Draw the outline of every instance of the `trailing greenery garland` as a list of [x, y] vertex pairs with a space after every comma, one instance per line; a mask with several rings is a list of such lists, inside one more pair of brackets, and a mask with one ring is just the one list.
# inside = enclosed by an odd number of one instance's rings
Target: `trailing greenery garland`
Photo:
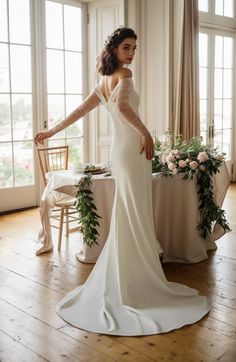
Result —
[[152, 163], [152, 172], [155, 173], [159, 172], [166, 176], [171, 176], [174, 174], [183, 174], [183, 179], [192, 179], [196, 174], [198, 189], [199, 201], [200, 221], [197, 228], [201, 237], [205, 239], [211, 233], [213, 223], [216, 222], [226, 231], [231, 230], [225, 216], [225, 211], [223, 210], [215, 203], [213, 189], [213, 175], [219, 172], [219, 168], [223, 162], [224, 156], [217, 153], [215, 149], [207, 145], [203, 145], [199, 137], [194, 137], [188, 141], [183, 141], [181, 136], [177, 136], [175, 145], [173, 142], [172, 133], [170, 130], [166, 134], [166, 141], [164, 142], [156, 141], [155, 148], [155, 154]]
[[99, 245], [98, 244], [97, 239], [99, 235], [97, 228], [99, 225], [98, 219], [102, 217], [96, 213], [97, 209], [93, 202], [92, 191], [88, 188], [91, 184], [91, 180], [92, 176], [91, 174], [85, 174], [79, 182], [77, 186], [78, 190], [76, 194], [76, 205], [75, 205], [79, 215], [79, 222], [81, 225], [81, 231], [83, 234], [83, 239], [84, 243], [91, 247], [95, 244]]

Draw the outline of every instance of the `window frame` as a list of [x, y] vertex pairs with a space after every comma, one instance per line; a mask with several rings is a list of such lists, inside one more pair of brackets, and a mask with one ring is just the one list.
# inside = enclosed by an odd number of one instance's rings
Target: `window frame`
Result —
[[[211, 36], [213, 31], [215, 32], [215, 36], [219, 31], [219, 35], [231, 35], [234, 40], [234, 57], [233, 66], [234, 70], [233, 77], [233, 88], [232, 86], [233, 94], [232, 101], [233, 105], [232, 114], [232, 133], [231, 138], [232, 142], [231, 147], [231, 161], [227, 164], [230, 177], [235, 181], [236, 179], [236, 105], [236, 41], [236, 0], [234, 0], [234, 17], [232, 18], [222, 16], [214, 14], [215, 4], [215, 0], [208, 0], [209, 7], [209, 11], [205, 12], [199, 11], [199, 33], [204, 32]], [[209, 86], [211, 90], [213, 89], [212, 85], [209, 80], [213, 81], [214, 71], [214, 67], [211, 69], [209, 69], [208, 80], [208, 92], [211, 98], [208, 111], [208, 115], [210, 115], [210, 123], [212, 123], [212, 117], [214, 106], [212, 100], [212, 96], [209, 92]], [[212, 45], [208, 47], [208, 55], [212, 58], [214, 49]], [[207, 120], [209, 125], [209, 118], [208, 120]]]
[[[35, 76], [33, 80], [34, 97], [33, 101], [35, 106], [34, 108], [35, 112], [34, 117], [35, 120], [34, 125], [34, 132], [36, 134], [40, 130], [47, 127], [48, 110], [47, 97], [46, 70], [47, 72], [46, 55], [47, 48], [46, 41], [46, 0], [33, 0], [32, 5], [33, 19], [39, 19], [37, 23], [35, 21], [32, 25], [32, 32], [34, 39], [33, 43], [32, 56], [34, 67], [33, 71]], [[84, 98], [88, 91], [88, 69], [87, 40], [88, 36], [87, 31], [87, 4], [77, 0], [49, 0], [53, 2], [80, 7], [82, 14], [81, 18], [82, 22], [81, 26], [83, 30], [81, 38], [82, 46], [82, 71], [83, 75], [82, 84], [82, 97]], [[83, 161], [86, 162], [88, 158], [88, 132], [87, 117], [85, 116], [82, 121], [83, 123], [83, 135], [81, 138], [83, 145], [82, 144]]]

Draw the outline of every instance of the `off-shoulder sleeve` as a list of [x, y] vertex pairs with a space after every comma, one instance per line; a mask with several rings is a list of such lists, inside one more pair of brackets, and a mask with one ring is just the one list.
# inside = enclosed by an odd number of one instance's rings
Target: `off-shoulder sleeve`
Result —
[[89, 95], [78, 108], [77, 108], [67, 117], [61, 122], [53, 128], [51, 130], [52, 135], [53, 135], [74, 123], [76, 121], [84, 116], [93, 109], [100, 104], [100, 100], [95, 91], [94, 89]]
[[125, 78], [120, 80], [120, 84], [116, 99], [117, 103], [117, 107], [124, 119], [133, 127], [143, 136], [145, 136], [149, 135], [149, 132], [141, 120], [132, 108], [130, 104], [130, 96], [132, 88], [132, 79], [130, 78]]

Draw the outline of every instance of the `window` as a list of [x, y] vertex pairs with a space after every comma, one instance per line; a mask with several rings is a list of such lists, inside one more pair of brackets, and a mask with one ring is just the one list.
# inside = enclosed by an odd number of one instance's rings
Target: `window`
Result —
[[[82, 50], [81, 21], [81, 8], [59, 3], [52, 1], [46, 1], [46, 53], [47, 75], [47, 93], [48, 115], [48, 127], [51, 128], [66, 116], [82, 102], [82, 92], [83, 86], [82, 73], [82, 59], [83, 55]], [[53, 137], [49, 142], [50, 147], [64, 144], [68, 144], [70, 149], [70, 161], [75, 162], [82, 161], [82, 147], [83, 125], [81, 121], [69, 127]]]
[[[0, 211], [5, 211], [4, 200], [6, 206], [10, 198], [25, 200], [19, 205], [11, 208], [31, 206], [36, 204], [36, 195], [35, 186], [36, 182], [34, 159], [35, 161], [33, 138], [36, 130], [51, 127], [61, 120], [80, 104], [83, 98], [84, 82], [82, 76], [84, 68], [83, 36], [84, 30], [83, 21], [85, 8], [78, 0], [0, 0], [0, 141]], [[70, 148], [69, 162], [83, 160], [83, 122], [81, 121], [56, 135], [48, 141], [48, 145], [55, 145], [68, 144]]]
[[233, 18], [234, 16], [234, 1], [232, 0], [215, 0], [215, 14], [218, 15], [226, 17], [230, 17]]
[[235, 37], [233, 22], [235, 23], [235, 16], [234, 1], [228, 0], [203, 0], [199, 0], [200, 22], [199, 45], [199, 56], [200, 98], [200, 130], [202, 138], [205, 143], [211, 144], [218, 149], [218, 151], [226, 154], [226, 158], [231, 162], [233, 155], [233, 139], [234, 131], [233, 127], [234, 113], [234, 85], [235, 81], [234, 66], [235, 61], [234, 57]]
[[30, 26], [30, 5], [29, 0], [0, 0], [0, 106], [0, 188], [7, 188], [34, 184], [33, 144], [32, 94], [31, 59], [31, 52], [32, 48]]

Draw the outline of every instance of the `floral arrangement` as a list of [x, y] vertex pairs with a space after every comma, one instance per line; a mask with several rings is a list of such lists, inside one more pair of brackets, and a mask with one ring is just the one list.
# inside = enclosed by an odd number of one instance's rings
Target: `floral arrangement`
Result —
[[78, 189], [76, 195], [76, 203], [75, 205], [79, 215], [79, 222], [81, 225], [80, 229], [83, 234], [83, 239], [84, 243], [91, 247], [95, 244], [98, 244], [97, 239], [99, 235], [97, 228], [99, 225], [98, 219], [101, 218], [96, 212], [97, 209], [93, 202], [92, 192], [89, 188], [91, 181], [92, 175], [88, 173], [84, 175], [79, 182], [77, 186]]
[[155, 143], [155, 154], [152, 163], [152, 172], [155, 173], [159, 172], [166, 176], [171, 176], [174, 174], [182, 174], [184, 179], [192, 179], [195, 175], [197, 180], [199, 200], [200, 220], [199, 224], [197, 226], [200, 236], [206, 239], [208, 235], [212, 230], [212, 226], [215, 221], [217, 223], [226, 231], [230, 229], [225, 216], [225, 211], [223, 210], [215, 203], [213, 189], [213, 183], [212, 176], [218, 172], [224, 158], [224, 154], [219, 154], [215, 149], [208, 145], [203, 145], [200, 137], [194, 137], [188, 141], [184, 141], [181, 135], [176, 137], [176, 140], [174, 144], [171, 130], [168, 130], [165, 134], [167, 140], [161, 143], [158, 139]]
[[[165, 176], [171, 176], [175, 174], [181, 174], [183, 179], [191, 179], [195, 176], [197, 180], [199, 200], [200, 221], [197, 228], [201, 237], [205, 239], [212, 230], [212, 226], [214, 222], [218, 223], [226, 232], [230, 229], [225, 216], [225, 211], [220, 208], [215, 202], [214, 197], [212, 176], [219, 172], [219, 168], [224, 160], [224, 154], [220, 154], [214, 149], [208, 145], [203, 145], [200, 137], [194, 137], [188, 141], [184, 141], [181, 136], [176, 137], [175, 144], [173, 141], [172, 133], [169, 129], [165, 134], [167, 140], [161, 143], [158, 139], [155, 143], [155, 154], [152, 163], [152, 173], [160, 173]], [[95, 244], [98, 244], [97, 239], [99, 235], [97, 228], [100, 225], [96, 207], [93, 202], [92, 192], [89, 188], [91, 183], [93, 168], [90, 168], [84, 176], [79, 182], [77, 186], [76, 203], [76, 207], [79, 214], [79, 221], [83, 235], [84, 243], [91, 247]]]

